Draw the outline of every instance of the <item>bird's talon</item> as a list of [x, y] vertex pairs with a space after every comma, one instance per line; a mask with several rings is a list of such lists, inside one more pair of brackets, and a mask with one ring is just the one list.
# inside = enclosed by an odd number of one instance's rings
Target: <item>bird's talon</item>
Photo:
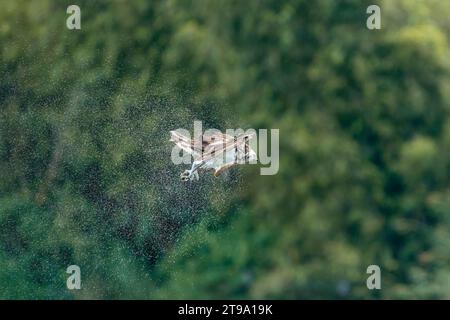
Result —
[[181, 181], [189, 181], [191, 176], [190, 172], [188, 171], [190, 170], [187, 170], [183, 172], [180, 175]]

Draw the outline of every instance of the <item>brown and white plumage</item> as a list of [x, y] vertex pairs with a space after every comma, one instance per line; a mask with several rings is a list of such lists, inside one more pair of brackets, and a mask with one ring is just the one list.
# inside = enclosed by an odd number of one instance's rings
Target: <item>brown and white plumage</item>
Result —
[[170, 141], [173, 141], [178, 147], [192, 155], [194, 160], [191, 169], [184, 171], [181, 175], [181, 180], [186, 181], [196, 178], [198, 181], [198, 169], [203, 168], [210, 168], [215, 170], [214, 174], [216, 177], [225, 170], [237, 164], [241, 164], [256, 160], [256, 153], [250, 148], [249, 141], [255, 134], [242, 134], [235, 137], [230, 135], [220, 133], [216, 134], [203, 135], [198, 139], [191, 139], [175, 131], [170, 131], [171, 137]]

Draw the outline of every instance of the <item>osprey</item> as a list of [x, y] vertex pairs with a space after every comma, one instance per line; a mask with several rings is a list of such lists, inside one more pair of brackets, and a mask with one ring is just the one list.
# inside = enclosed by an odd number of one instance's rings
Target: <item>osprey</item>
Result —
[[190, 170], [185, 170], [180, 176], [182, 181], [187, 181], [195, 179], [199, 180], [198, 169], [203, 168], [210, 169], [214, 169], [214, 176], [217, 177], [225, 170], [237, 164], [243, 164], [257, 160], [257, 156], [254, 150], [250, 149], [249, 141], [256, 133], [245, 134], [246, 133], [235, 136], [220, 133], [214, 134], [208, 134], [202, 135], [200, 139], [191, 139], [175, 131], [170, 131], [171, 137], [170, 141], [174, 142], [178, 147], [192, 155], [194, 160]]

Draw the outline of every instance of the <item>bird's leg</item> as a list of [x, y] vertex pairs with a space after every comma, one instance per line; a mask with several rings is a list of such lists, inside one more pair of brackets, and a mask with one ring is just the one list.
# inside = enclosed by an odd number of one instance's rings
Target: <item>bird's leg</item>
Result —
[[194, 161], [194, 162], [191, 169], [191, 179], [192, 181], [195, 177], [196, 180], [200, 180], [199, 179], [198, 169], [202, 167], [206, 162], [202, 160], [203, 161]]
[[190, 170], [185, 170], [185, 171], [181, 173], [180, 177], [182, 181], [187, 181], [192, 180], [192, 178], [194, 167], [196, 163], [195, 160], [192, 165]]
[[184, 181], [193, 180], [194, 178], [197, 180], [199, 180], [198, 169], [205, 164], [205, 161], [194, 161], [190, 170], [185, 170], [181, 175], [181, 180]]

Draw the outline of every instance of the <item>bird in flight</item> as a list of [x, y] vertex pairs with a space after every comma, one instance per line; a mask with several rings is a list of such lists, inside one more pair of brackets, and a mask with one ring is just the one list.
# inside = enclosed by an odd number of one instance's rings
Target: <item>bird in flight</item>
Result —
[[171, 138], [170, 141], [174, 142], [176, 146], [187, 152], [193, 156], [193, 162], [190, 170], [185, 170], [180, 176], [182, 181], [189, 181], [194, 179], [199, 180], [198, 169], [214, 169], [214, 176], [217, 177], [225, 170], [235, 165], [248, 163], [257, 160], [257, 156], [254, 150], [252, 150], [249, 144], [249, 140], [255, 136], [255, 133], [246, 133], [235, 136], [220, 133], [208, 134], [204, 134], [198, 139], [191, 139], [175, 131], [170, 131]]

